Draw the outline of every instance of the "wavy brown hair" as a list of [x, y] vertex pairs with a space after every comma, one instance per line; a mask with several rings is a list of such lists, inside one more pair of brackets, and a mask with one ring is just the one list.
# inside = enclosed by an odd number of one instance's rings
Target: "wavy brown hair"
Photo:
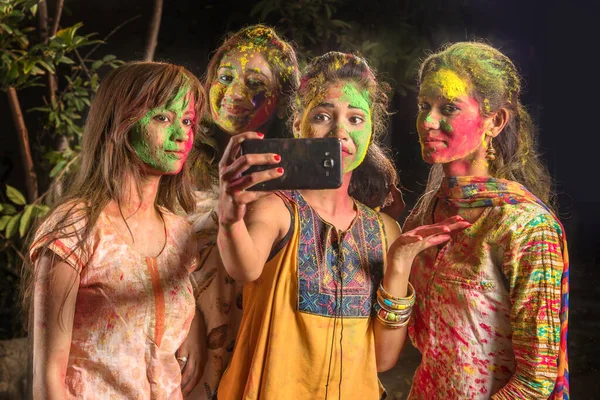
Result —
[[387, 125], [389, 114], [387, 110], [388, 102], [389, 85], [377, 78], [375, 73], [364, 58], [351, 54], [332, 51], [313, 59], [308, 65], [302, 76], [300, 85], [293, 107], [294, 115], [301, 115], [315, 98], [323, 93], [330, 84], [341, 82], [354, 82], [361, 90], [369, 92], [370, 108], [373, 131], [371, 140], [364, 160], [353, 172], [348, 193], [356, 199], [372, 208], [384, 206], [390, 192], [391, 187], [399, 184], [397, 172], [387, 149], [380, 143], [380, 139], [387, 133]]
[[[112, 71], [103, 79], [92, 102], [85, 125], [80, 156], [80, 165], [71, 183], [55, 202], [55, 206], [48, 215], [53, 224], [44, 235], [36, 240], [45, 245], [38, 251], [40, 256], [49, 251], [48, 246], [59, 238], [76, 238], [76, 245], [71, 251], [86, 251], [86, 243], [100, 214], [110, 201], [115, 201], [120, 206], [124, 199], [124, 184], [130, 176], [137, 185], [141, 180], [142, 163], [131, 144], [129, 132], [151, 109], [167, 105], [181, 89], [189, 91], [195, 99], [195, 115], [202, 116], [206, 102], [204, 90], [198, 79], [184, 67], [166, 63], [150, 62], [129, 62]], [[161, 176], [155, 205], [176, 213], [182, 211], [189, 212], [195, 209], [187, 162], [180, 174]], [[25, 311], [29, 307], [36, 275], [35, 265], [30, 259], [24, 265], [23, 296]], [[194, 133], [198, 133], [198, 122], [194, 126]], [[141, 187], [136, 187], [141, 199]]]
[[[419, 70], [418, 81], [420, 86], [427, 74], [443, 69], [451, 70], [471, 84], [471, 94], [478, 102], [481, 116], [488, 117], [502, 108], [508, 110], [509, 116], [508, 122], [500, 134], [492, 141], [496, 152], [496, 160], [489, 163], [489, 172], [492, 177], [516, 181], [522, 184], [535, 195], [552, 208], [554, 204], [554, 194], [552, 190], [552, 180], [546, 167], [540, 158], [537, 148], [538, 131], [529, 114], [520, 101], [521, 81], [516, 67], [508, 57], [492, 46], [478, 42], [459, 42], [444, 47], [424, 60]], [[414, 210], [413, 215], [421, 224], [426, 223], [425, 219], [430, 213], [430, 208], [444, 176], [441, 164], [432, 166], [425, 191]]]

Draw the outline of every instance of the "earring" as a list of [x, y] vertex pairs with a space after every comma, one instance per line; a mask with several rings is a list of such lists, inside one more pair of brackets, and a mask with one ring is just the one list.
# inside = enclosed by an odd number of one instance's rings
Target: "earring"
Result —
[[490, 137], [490, 138], [487, 149], [486, 150], [486, 154], [485, 158], [489, 161], [491, 162], [495, 161], [496, 157], [496, 151], [493, 147], [492, 142], [493, 137]]

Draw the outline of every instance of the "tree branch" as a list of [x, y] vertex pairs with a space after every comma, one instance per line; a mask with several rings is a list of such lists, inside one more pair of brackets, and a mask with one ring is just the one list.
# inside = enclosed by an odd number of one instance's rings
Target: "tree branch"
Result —
[[150, 24], [147, 39], [143, 61], [152, 61], [154, 57], [155, 49], [156, 49], [159, 30], [161, 21], [163, 4], [163, 0], [154, 0], [154, 6], [153, 15]]
[[54, 19], [53, 20], [53, 26], [49, 34], [49, 38], [55, 35], [58, 30], [59, 24], [61, 17], [63, 8], [64, 0], [57, 0], [56, 10]]
[[[2, 234], [0, 234], [0, 238], [6, 241], [5, 244], [6, 242], [5, 246], [8, 246], [12, 248], [17, 254], [21, 259], [24, 263], [26, 260], [26, 259], [22, 252], [8, 239]], [[17, 277], [19, 277], [18, 274]]]
[[16, 129], [20, 147], [21, 158], [25, 174], [25, 181], [27, 192], [29, 202], [33, 202], [38, 196], [38, 187], [37, 178], [29, 144], [29, 135], [25, 124], [16, 89], [13, 87], [9, 87], [6, 93], [7, 93], [8, 98], [14, 125]]
[[[38, 4], [38, 31], [40, 42], [46, 44], [48, 43], [49, 37], [55, 34], [49, 35], [48, 28], [48, 19], [47, 0], [40, 0]], [[51, 104], [56, 104], [56, 97], [57, 89], [55, 77], [51, 72], [47, 71], [46, 74], [48, 89], [48, 93], [49, 99]]]
[[82, 59], [86, 60], [103, 44], [114, 34], [124, 26], [130, 22], [140, 17], [141, 17], [141, 15], [137, 15], [131, 18], [130, 18], [119, 25], [106, 35], [102, 41], [103, 43], [99, 43], [90, 50]]

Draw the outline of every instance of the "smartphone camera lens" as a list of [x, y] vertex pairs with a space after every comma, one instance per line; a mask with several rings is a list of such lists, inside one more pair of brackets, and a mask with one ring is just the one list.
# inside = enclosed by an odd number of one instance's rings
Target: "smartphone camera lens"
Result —
[[333, 168], [335, 164], [333, 158], [328, 158], [324, 160], [323, 163], [324, 168]]

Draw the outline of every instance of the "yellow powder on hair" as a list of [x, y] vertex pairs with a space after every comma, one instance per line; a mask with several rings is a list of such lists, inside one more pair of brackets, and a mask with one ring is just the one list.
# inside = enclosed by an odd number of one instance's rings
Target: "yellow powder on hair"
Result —
[[467, 81], [459, 76], [454, 72], [448, 69], [440, 69], [440, 70], [426, 74], [420, 91], [426, 93], [436, 91], [433, 89], [437, 88], [441, 91], [441, 95], [450, 101], [452, 101], [460, 97], [464, 97], [469, 95], [469, 89]]

